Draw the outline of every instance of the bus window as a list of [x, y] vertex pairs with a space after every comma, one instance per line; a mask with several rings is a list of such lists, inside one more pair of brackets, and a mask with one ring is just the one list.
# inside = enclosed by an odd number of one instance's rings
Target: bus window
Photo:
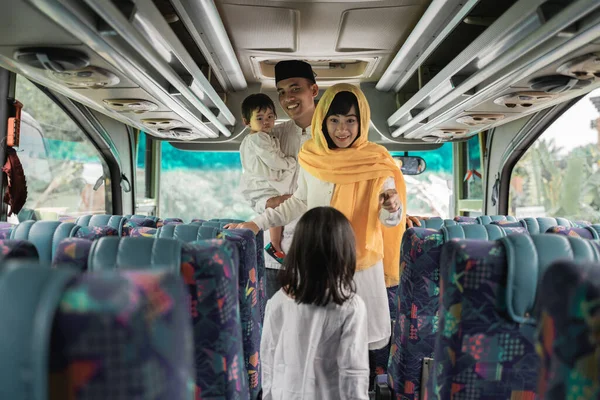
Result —
[[97, 150], [71, 118], [43, 92], [22, 76], [17, 76], [16, 97], [23, 105], [20, 144], [17, 154], [21, 161], [27, 179], [28, 197], [24, 209], [32, 210], [36, 219], [55, 219], [63, 215], [73, 216], [97, 213], [106, 213], [106, 209], [111, 209], [110, 198], [110, 190], [106, 191], [104, 183], [94, 191], [94, 186], [107, 169]]
[[178, 150], [167, 142], [163, 142], [161, 156], [159, 215], [163, 217], [177, 217], [188, 221], [194, 218], [208, 219], [215, 218], [230, 218], [244, 220], [250, 220], [256, 215], [240, 191], [239, 186], [242, 170], [239, 152], [193, 152]]
[[[451, 211], [450, 206], [452, 191], [452, 168], [453, 164], [452, 143], [445, 143], [440, 148], [433, 151], [409, 152], [409, 156], [418, 156], [423, 158], [426, 162], [426, 168], [422, 174], [410, 176], [406, 175], [404, 177], [407, 188], [407, 211], [409, 215], [436, 217], [447, 218], [451, 217]], [[395, 156], [403, 155], [405, 153], [397, 152], [390, 153]]]
[[563, 217], [573, 220], [584, 220], [596, 223], [600, 222], [600, 133], [600, 89], [596, 89], [580, 100], [565, 112], [544, 131], [516, 164], [511, 175], [509, 199], [509, 213], [517, 217]]

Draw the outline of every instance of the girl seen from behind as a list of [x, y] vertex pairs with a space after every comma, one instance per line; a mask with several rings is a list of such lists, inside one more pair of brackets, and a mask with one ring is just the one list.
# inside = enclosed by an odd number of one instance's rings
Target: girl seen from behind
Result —
[[298, 222], [292, 244], [279, 276], [283, 287], [267, 304], [261, 344], [263, 391], [263, 400], [328, 399], [368, 399], [369, 371], [367, 329], [367, 312], [363, 300], [355, 293], [354, 276], [356, 265], [356, 251], [354, 234], [350, 223], [342, 213], [331, 207], [317, 207], [308, 211]]

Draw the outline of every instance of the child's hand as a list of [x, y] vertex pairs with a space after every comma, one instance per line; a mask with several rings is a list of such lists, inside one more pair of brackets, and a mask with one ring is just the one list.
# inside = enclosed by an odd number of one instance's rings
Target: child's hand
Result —
[[252, 230], [255, 235], [259, 233], [260, 229], [255, 223], [251, 222], [250, 222], [239, 223], [241, 224], [231, 223], [224, 226], [225, 229], [248, 229]]
[[394, 189], [389, 189], [380, 194], [379, 199], [379, 203], [382, 208], [391, 213], [398, 211], [400, 204], [400, 200], [397, 191]]

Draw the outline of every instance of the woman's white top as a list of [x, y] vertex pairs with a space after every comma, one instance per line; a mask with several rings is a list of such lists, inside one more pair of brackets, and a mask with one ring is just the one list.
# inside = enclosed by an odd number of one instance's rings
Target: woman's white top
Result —
[[[364, 301], [367, 307], [369, 324], [368, 336], [369, 350], [379, 349], [386, 346], [391, 335], [391, 324], [387, 293], [385, 283], [383, 264], [381, 260], [369, 268], [356, 272], [354, 279], [357, 286], [357, 293]], [[304, 168], [299, 167], [298, 182], [298, 187], [291, 198], [287, 200], [275, 209], [266, 209], [264, 213], [252, 221], [258, 225], [260, 229], [265, 230], [271, 227], [285, 225], [289, 222], [299, 217], [309, 209], [321, 206], [330, 206], [335, 187], [333, 183], [322, 181], [308, 173]], [[396, 213], [390, 213], [382, 208], [379, 214], [379, 218], [383, 225], [390, 227], [397, 226], [400, 222], [404, 211], [401, 207]], [[391, 177], [386, 179], [380, 191], [382, 192], [386, 190], [395, 188], [395, 180]]]
[[274, 189], [278, 195], [291, 194], [295, 190], [296, 182], [297, 162], [295, 156], [288, 156], [281, 151], [279, 139], [275, 138], [264, 132], [257, 132], [248, 135], [244, 138], [240, 146], [240, 155], [243, 171], [240, 185], [243, 195], [251, 204], [252, 208], [260, 212], [264, 209], [264, 203], [259, 200], [271, 193]]
[[267, 303], [260, 350], [262, 367], [263, 400], [368, 400], [369, 367], [367, 341], [367, 317], [365, 305], [359, 296], [355, 295], [341, 305], [331, 303], [323, 307], [297, 303], [280, 289]]

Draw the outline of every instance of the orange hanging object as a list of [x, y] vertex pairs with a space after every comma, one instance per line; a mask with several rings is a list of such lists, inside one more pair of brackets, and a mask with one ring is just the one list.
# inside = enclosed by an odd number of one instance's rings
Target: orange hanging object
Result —
[[481, 174], [476, 170], [474, 169], [472, 170], [468, 170], [466, 175], [465, 176], [464, 181], [467, 181], [472, 178], [477, 177], [480, 179], [482, 178]]
[[12, 147], [19, 147], [20, 139], [21, 110], [24, 105], [17, 100], [13, 100], [13, 105], [15, 108], [15, 116], [8, 119], [7, 140], [7, 146]]

